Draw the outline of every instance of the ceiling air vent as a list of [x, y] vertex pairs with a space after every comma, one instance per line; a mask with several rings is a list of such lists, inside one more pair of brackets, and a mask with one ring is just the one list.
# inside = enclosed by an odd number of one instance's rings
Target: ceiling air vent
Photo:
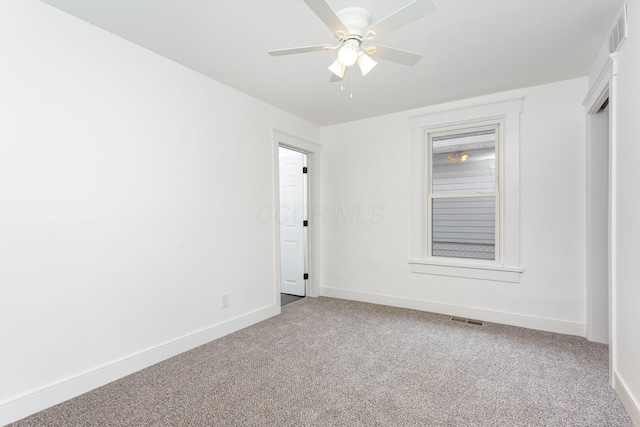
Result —
[[620, 47], [623, 42], [627, 37], [627, 4], [625, 3], [619, 15], [609, 38], [609, 49], [610, 53], [614, 53], [619, 51]]

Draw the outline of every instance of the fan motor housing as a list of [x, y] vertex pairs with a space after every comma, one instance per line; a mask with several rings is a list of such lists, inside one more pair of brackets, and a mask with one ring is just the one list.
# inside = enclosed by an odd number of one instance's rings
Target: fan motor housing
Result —
[[336, 14], [349, 31], [349, 35], [346, 37], [338, 37], [343, 39], [350, 38], [359, 38], [361, 41], [364, 34], [364, 30], [370, 26], [371, 17], [369, 13], [366, 9], [359, 7], [349, 7], [337, 11]]

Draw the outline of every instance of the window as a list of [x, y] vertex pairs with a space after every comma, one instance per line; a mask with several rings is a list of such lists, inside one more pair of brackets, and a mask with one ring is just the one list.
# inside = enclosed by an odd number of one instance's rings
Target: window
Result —
[[428, 134], [430, 163], [427, 187], [428, 191], [427, 216], [429, 222], [428, 245], [430, 256], [441, 257], [496, 260], [496, 229], [499, 197], [496, 169], [496, 140], [499, 136], [499, 124], [486, 127], [479, 127]]
[[445, 111], [412, 118], [412, 257], [411, 262], [412, 272], [513, 282], [518, 282], [522, 271], [519, 264], [519, 116], [522, 101], [518, 99], [456, 110]]

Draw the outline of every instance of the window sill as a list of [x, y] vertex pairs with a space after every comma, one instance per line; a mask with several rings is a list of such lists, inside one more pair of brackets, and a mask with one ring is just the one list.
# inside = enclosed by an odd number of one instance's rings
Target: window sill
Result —
[[507, 267], [497, 264], [480, 264], [456, 262], [451, 262], [443, 260], [410, 260], [411, 272], [416, 273], [438, 275], [496, 281], [515, 283], [520, 283], [520, 275], [524, 270], [520, 268]]

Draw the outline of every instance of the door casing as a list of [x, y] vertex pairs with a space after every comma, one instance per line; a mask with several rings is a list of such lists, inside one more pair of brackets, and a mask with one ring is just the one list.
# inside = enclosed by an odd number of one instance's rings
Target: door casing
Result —
[[283, 147], [307, 154], [308, 173], [307, 174], [308, 204], [307, 253], [307, 270], [309, 277], [306, 283], [306, 295], [311, 298], [320, 296], [319, 285], [320, 281], [319, 274], [319, 252], [318, 225], [323, 219], [322, 212], [318, 207], [318, 167], [320, 162], [321, 146], [316, 143], [294, 136], [273, 128], [272, 135], [273, 146], [274, 182], [273, 220], [274, 226], [275, 256], [274, 296], [275, 300], [275, 314], [280, 314], [281, 310], [280, 267], [280, 225], [278, 220], [275, 216], [276, 208], [280, 206], [279, 183], [279, 147]]

